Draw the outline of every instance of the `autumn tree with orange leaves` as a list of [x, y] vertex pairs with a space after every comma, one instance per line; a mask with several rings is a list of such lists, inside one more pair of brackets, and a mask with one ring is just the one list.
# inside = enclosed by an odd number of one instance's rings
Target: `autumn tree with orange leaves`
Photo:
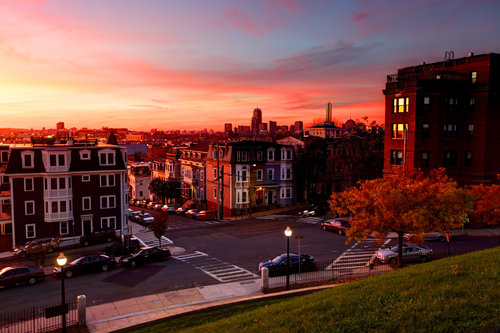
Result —
[[462, 226], [467, 220], [468, 213], [472, 210], [472, 196], [468, 190], [459, 188], [456, 183], [447, 176], [444, 169], [432, 170], [427, 176], [420, 171], [405, 172], [397, 169], [395, 174], [388, 177], [358, 182], [358, 187], [339, 193], [332, 194], [330, 206], [334, 216], [351, 216], [351, 227], [347, 233], [349, 241], [356, 240], [360, 242], [372, 235], [381, 241], [391, 232], [396, 232], [398, 236], [398, 265], [402, 267], [402, 250], [404, 233], [412, 233], [422, 241], [424, 232], [436, 231], [448, 233], [453, 229]]
[[469, 187], [473, 195], [473, 211], [471, 215], [471, 221], [483, 225], [494, 226], [500, 224], [500, 185], [492, 185], [488, 186], [482, 185], [477, 185]]

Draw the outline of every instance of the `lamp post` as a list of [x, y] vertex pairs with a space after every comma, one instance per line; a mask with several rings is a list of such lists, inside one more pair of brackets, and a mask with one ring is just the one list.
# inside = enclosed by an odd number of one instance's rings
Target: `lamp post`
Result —
[[290, 268], [289, 249], [289, 241], [292, 234], [292, 231], [288, 225], [284, 232], [285, 235], [287, 239], [287, 265], [286, 284], [286, 290], [290, 290], [290, 278], [289, 280], [290, 272]]
[[62, 332], [65, 333], [67, 332], [66, 323], [66, 308], [65, 297], [65, 293], [64, 278], [65, 280], [64, 267], [67, 263], [67, 259], [64, 255], [62, 251], [60, 254], [57, 258], [57, 262], [61, 269], [61, 298], [62, 326]]

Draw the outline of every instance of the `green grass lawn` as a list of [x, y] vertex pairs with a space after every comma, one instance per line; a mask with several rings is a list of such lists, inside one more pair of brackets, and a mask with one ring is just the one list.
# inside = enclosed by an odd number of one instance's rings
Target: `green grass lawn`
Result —
[[342, 285], [308, 295], [237, 305], [202, 313], [193, 314], [165, 320], [160, 323], [134, 330], [134, 332], [276, 332], [490, 332], [500, 328], [500, 247], [496, 248], [412, 266], [393, 272]]

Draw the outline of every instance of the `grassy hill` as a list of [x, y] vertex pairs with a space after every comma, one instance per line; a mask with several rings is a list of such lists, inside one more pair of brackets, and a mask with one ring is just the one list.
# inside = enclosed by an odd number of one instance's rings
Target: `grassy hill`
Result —
[[491, 249], [408, 267], [397, 271], [339, 286], [312, 294], [239, 305], [202, 313], [188, 315], [177, 318], [167, 319], [163, 322], [135, 330], [135, 332], [263, 332], [438, 332], [488, 332], [500, 328], [500, 247]]

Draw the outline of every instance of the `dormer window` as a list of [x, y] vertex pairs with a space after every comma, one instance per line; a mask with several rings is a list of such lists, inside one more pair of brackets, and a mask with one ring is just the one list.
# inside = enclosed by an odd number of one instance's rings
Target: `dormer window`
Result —
[[99, 157], [100, 165], [103, 166], [108, 166], [115, 165], [115, 152], [113, 151], [106, 150], [104, 151], [99, 152]]
[[59, 153], [61, 154], [49, 154], [49, 163], [50, 167], [61, 167], [65, 166], [65, 154], [63, 153]]
[[90, 151], [88, 150], [83, 150], [81, 151], [80, 152], [80, 159], [83, 160], [90, 160]]
[[21, 152], [22, 164], [23, 168], [34, 168], [34, 152], [30, 151], [23, 151], [25, 152]]
[[9, 159], [9, 155], [8, 151], [2, 151], [1, 154], [1, 162], [3, 163], [7, 163]]
[[274, 161], [274, 149], [270, 149], [269, 151], [268, 149], [268, 160], [270, 161]]

